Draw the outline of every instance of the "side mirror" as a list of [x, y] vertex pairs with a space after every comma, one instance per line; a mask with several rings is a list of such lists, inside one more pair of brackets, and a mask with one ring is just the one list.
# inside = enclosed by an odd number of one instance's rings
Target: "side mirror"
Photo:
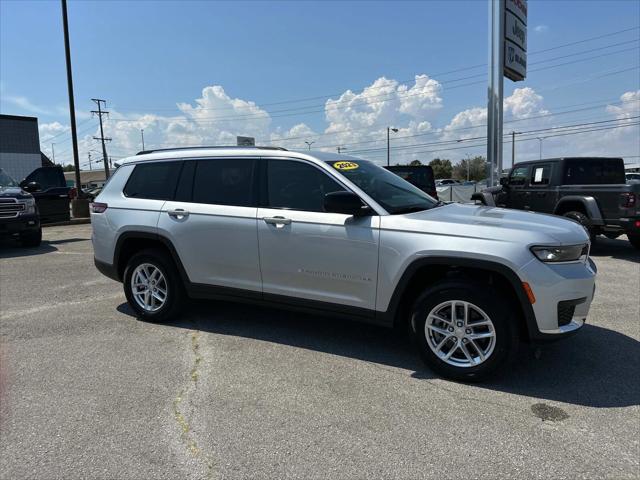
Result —
[[342, 191], [327, 193], [324, 198], [324, 208], [326, 213], [339, 213], [356, 216], [369, 215], [371, 210], [362, 201], [359, 196], [351, 192]]
[[499, 181], [500, 185], [504, 186], [504, 187], [508, 186], [508, 177], [501, 177]]
[[26, 191], [30, 193], [40, 191], [42, 186], [38, 183], [33, 181], [25, 184], [21, 184], [21, 187]]

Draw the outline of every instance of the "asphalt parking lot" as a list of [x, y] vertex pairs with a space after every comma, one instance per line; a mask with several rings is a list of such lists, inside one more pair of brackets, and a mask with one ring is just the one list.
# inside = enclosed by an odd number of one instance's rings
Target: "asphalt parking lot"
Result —
[[510, 370], [497, 380], [478, 385], [459, 384], [439, 379], [423, 366], [405, 338], [378, 327], [228, 303], [198, 302], [176, 324], [158, 325], [138, 321], [127, 306], [121, 285], [98, 274], [93, 265], [89, 225], [45, 228], [43, 245], [36, 249], [23, 249], [4, 241], [0, 246], [0, 478], [399, 478], [639, 478], [640, 469], [640, 255], [626, 241], [602, 239], [592, 255], [599, 268], [598, 289], [587, 324], [577, 336], [535, 351], [524, 347]]

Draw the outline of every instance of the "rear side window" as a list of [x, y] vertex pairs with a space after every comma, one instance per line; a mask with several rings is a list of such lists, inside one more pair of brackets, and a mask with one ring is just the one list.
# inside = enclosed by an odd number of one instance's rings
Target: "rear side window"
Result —
[[324, 197], [327, 193], [346, 190], [327, 174], [312, 166], [303, 162], [283, 160], [269, 160], [267, 174], [268, 207], [317, 212], [324, 212]]
[[198, 160], [193, 185], [193, 192], [192, 201], [196, 203], [237, 206], [255, 206], [255, 196], [254, 179], [256, 168], [256, 161], [252, 159], [210, 159], [212, 160]]
[[545, 185], [549, 185], [550, 181], [551, 171], [551, 165], [547, 164], [533, 167], [530, 183], [532, 185], [542, 186]]
[[616, 159], [578, 158], [565, 160], [565, 165], [564, 184], [572, 185], [615, 184], [625, 184], [624, 164], [622, 159]]
[[173, 200], [175, 189], [182, 162], [176, 161], [169, 162], [144, 163], [136, 165], [123, 191], [126, 197], [165, 200]]

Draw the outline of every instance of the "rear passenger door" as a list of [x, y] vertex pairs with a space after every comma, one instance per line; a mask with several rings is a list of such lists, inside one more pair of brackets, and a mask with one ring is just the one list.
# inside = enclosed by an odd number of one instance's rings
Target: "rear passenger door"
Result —
[[[261, 284], [256, 227], [256, 205], [257, 159], [247, 158], [210, 158], [199, 160], [185, 160], [173, 200], [167, 201], [161, 211], [158, 223], [158, 232], [171, 240], [177, 251], [190, 281], [197, 284], [255, 291], [260, 296]], [[234, 293], [226, 290], [221, 293]]]
[[264, 159], [266, 169], [258, 212], [258, 232], [264, 299], [278, 300], [278, 296], [288, 296], [287, 302], [291, 302], [293, 298], [306, 305], [305, 300], [309, 300], [374, 310], [377, 276], [379, 233], [379, 216], [357, 217], [324, 211], [324, 197], [326, 193], [347, 190], [321, 168], [309, 161], [290, 159]]

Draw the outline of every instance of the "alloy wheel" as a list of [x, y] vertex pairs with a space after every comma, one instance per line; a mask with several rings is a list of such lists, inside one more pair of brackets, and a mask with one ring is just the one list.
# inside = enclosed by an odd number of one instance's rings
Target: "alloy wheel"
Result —
[[496, 342], [496, 335], [493, 323], [488, 315], [479, 307], [469, 302], [460, 300], [451, 300], [437, 305], [429, 312], [425, 326], [425, 335], [430, 348], [440, 360], [450, 365], [458, 367], [473, 367], [482, 364], [490, 357], [494, 350]]
[[136, 303], [144, 310], [148, 312], [153, 312], [157, 311], [163, 307], [167, 300], [168, 288], [166, 278], [158, 267], [149, 263], [142, 263], [136, 267], [131, 277], [131, 292]]

